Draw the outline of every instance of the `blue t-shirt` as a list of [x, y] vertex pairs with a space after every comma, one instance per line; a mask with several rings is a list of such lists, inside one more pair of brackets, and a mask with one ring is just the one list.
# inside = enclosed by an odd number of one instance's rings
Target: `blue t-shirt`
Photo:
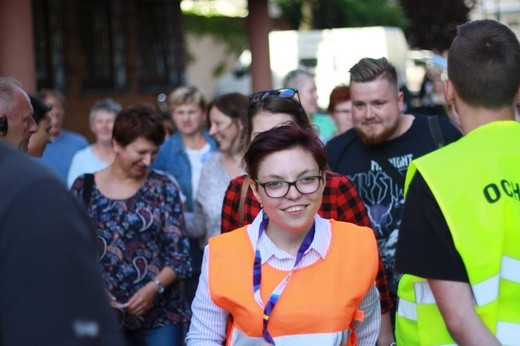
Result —
[[40, 161], [42, 163], [56, 173], [63, 183], [67, 183], [67, 179], [68, 173], [74, 154], [78, 151], [88, 146], [89, 143], [85, 137], [76, 133], [65, 130], [62, 130], [60, 136], [52, 142], [47, 145]]

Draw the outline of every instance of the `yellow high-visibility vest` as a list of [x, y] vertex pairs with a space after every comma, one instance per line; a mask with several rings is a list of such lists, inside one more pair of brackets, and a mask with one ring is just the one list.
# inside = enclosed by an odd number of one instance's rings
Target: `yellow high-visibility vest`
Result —
[[[456, 142], [412, 162], [408, 170], [405, 184], [407, 188], [416, 170], [421, 173], [436, 199], [450, 229], [456, 249], [460, 254], [466, 268], [474, 297], [476, 311], [483, 322], [503, 345], [520, 345], [520, 123], [512, 121], [500, 121], [479, 127]], [[399, 303], [396, 318], [396, 332], [397, 344], [409, 346], [420, 345], [455, 345], [448, 332], [426, 279], [404, 274], [398, 289]]]

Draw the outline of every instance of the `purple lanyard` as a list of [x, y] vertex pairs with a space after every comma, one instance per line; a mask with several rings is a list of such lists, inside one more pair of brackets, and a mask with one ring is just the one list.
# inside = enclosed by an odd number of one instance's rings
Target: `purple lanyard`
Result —
[[267, 329], [269, 318], [277, 301], [284, 290], [294, 270], [302, 258], [304, 253], [308, 250], [314, 238], [315, 231], [315, 227], [314, 223], [304, 239], [298, 250], [293, 267], [273, 291], [266, 305], [264, 306], [261, 296], [260, 290], [262, 273], [261, 272], [261, 256], [259, 246], [260, 242], [260, 238], [262, 235], [268, 222], [268, 218], [264, 217], [260, 225], [258, 238], [256, 243], [255, 258], [253, 269], [253, 289], [255, 300], [260, 306], [264, 308], [262, 333], [264, 340], [272, 345], [276, 344]]

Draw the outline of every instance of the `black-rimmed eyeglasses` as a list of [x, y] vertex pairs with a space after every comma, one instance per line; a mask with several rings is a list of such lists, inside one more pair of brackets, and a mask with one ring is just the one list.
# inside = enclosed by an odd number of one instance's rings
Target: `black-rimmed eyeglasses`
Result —
[[250, 103], [264, 100], [267, 97], [272, 95], [276, 96], [280, 98], [285, 98], [289, 99], [294, 97], [296, 95], [299, 103], [301, 104], [300, 98], [299, 95], [298, 90], [293, 88], [283, 88], [281, 89], [261, 91], [254, 93], [249, 96], [249, 99]]
[[277, 180], [262, 182], [257, 179], [254, 181], [263, 188], [267, 196], [273, 198], [280, 198], [286, 196], [289, 191], [291, 186], [294, 186], [299, 193], [304, 194], [308, 194], [316, 192], [319, 188], [323, 178], [321, 170], [318, 175], [305, 176], [295, 180], [291, 182], [282, 180]]

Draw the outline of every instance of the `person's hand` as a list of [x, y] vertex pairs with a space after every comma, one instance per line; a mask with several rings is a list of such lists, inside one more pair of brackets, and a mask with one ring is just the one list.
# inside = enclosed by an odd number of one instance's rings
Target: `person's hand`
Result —
[[112, 308], [119, 309], [123, 308], [124, 304], [123, 304], [119, 302], [114, 298], [114, 299], [110, 301], [110, 304]]
[[111, 307], [114, 308], [118, 309], [122, 307], [122, 304], [118, 302], [115, 296], [111, 294], [111, 293], [107, 288], [106, 292], [110, 302]]
[[123, 306], [127, 312], [136, 316], [139, 316], [147, 312], [151, 307], [154, 299], [157, 293], [158, 293], [155, 285], [153, 282], [149, 282], [149, 283], [137, 291]]

